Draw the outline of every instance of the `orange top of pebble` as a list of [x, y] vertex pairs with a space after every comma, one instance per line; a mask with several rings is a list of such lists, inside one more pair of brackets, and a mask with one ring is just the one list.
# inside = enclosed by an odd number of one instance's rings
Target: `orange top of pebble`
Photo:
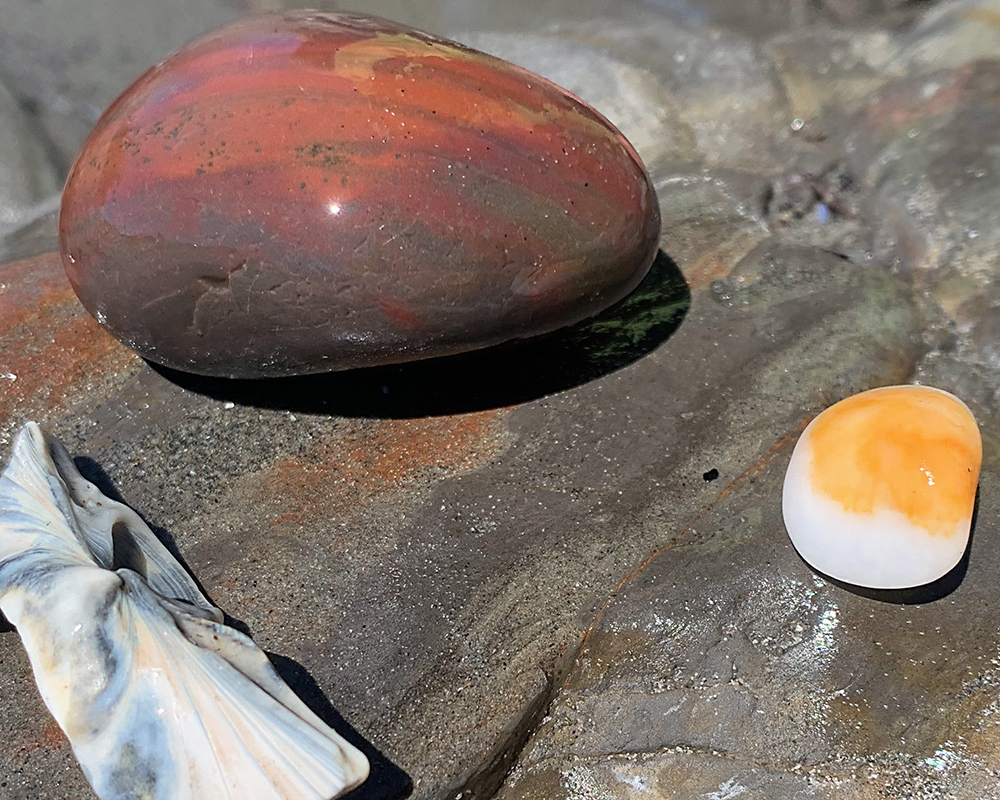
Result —
[[954, 536], [958, 523], [971, 517], [982, 456], [982, 445], [978, 427], [967, 405], [947, 392], [925, 386], [894, 386], [865, 392], [846, 399], [826, 410], [811, 425], [811, 481], [814, 489], [852, 513], [867, 514], [883, 509], [896, 511], [933, 536]]

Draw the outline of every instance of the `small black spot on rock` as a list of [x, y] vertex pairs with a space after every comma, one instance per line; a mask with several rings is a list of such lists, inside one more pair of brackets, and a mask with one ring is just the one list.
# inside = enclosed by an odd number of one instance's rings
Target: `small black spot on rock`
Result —
[[719, 472], [717, 468], [713, 468], [703, 474], [704, 481], [709, 482], [715, 481], [719, 476]]

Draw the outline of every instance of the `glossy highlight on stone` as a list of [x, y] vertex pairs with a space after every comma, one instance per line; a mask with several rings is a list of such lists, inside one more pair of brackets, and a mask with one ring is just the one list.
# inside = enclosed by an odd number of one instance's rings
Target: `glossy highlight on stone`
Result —
[[548, 81], [499, 59], [382, 19], [359, 15], [292, 12], [251, 17], [198, 39], [145, 74], [106, 111], [84, 146], [67, 180], [60, 221], [61, 252], [70, 279], [85, 307], [113, 334], [153, 362], [196, 373], [234, 377], [280, 376], [398, 362], [465, 351], [545, 333], [584, 320], [627, 295], [646, 273], [656, 253], [661, 221], [654, 191], [638, 156], [620, 132], [589, 106]]
[[783, 516], [789, 536], [801, 556], [815, 568], [831, 577], [864, 587], [894, 589], [920, 586], [944, 576], [960, 561], [968, 543], [982, 458], [982, 441], [976, 421], [967, 406], [955, 396], [930, 386], [890, 386], [857, 394], [830, 407], [811, 422], [796, 445], [786, 475], [783, 492]]

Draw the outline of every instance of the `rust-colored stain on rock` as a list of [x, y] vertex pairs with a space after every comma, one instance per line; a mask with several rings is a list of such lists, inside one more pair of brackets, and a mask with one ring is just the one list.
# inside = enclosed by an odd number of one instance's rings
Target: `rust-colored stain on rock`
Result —
[[49, 719], [37, 734], [28, 736], [23, 741], [10, 743], [14, 749], [15, 757], [22, 762], [29, 760], [31, 754], [39, 750], [59, 750], [69, 748], [69, 742], [62, 730], [56, 722]]
[[136, 357], [104, 332], [79, 304], [63, 272], [58, 254], [51, 253], [27, 260], [0, 265], [0, 424], [20, 411], [29, 411], [34, 415], [71, 400], [92, 382], [96, 382], [139, 363]]
[[890, 133], [925, 118], [951, 114], [968, 98], [970, 82], [975, 78], [977, 64], [970, 64], [955, 70], [942, 81], [930, 95], [926, 95], [926, 81], [901, 85], [894, 85], [880, 93], [864, 107], [862, 114], [866, 126], [875, 132]]
[[742, 258], [751, 252], [765, 237], [762, 232], [754, 232], [735, 230], [725, 238], [714, 241], [699, 241], [699, 254], [683, 264], [682, 269], [685, 278], [692, 290], [700, 289], [710, 285], [713, 281], [727, 278], [739, 264]]
[[276, 507], [271, 526], [288, 522], [297, 523], [316, 514], [319, 507], [343, 506], [348, 502], [366, 506], [377, 495], [409, 486], [423, 478], [440, 478], [468, 472], [497, 458], [506, 450], [510, 441], [505, 422], [506, 411], [492, 410], [463, 415], [405, 420], [381, 420], [364, 424], [342, 436], [332, 437], [308, 453], [278, 462], [255, 480], [261, 494], [259, 501], [265, 508], [270, 498]]
[[42, 732], [41, 741], [41, 746], [51, 749], [59, 749], [68, 746], [69, 742], [65, 735], [57, 723], [53, 721], [49, 721], [44, 727]]

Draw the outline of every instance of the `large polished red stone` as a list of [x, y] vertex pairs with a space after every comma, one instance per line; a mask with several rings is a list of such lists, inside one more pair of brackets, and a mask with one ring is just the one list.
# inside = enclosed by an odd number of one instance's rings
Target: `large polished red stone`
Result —
[[102, 116], [69, 175], [61, 210], [61, 249], [68, 275], [83, 304], [110, 331], [151, 361], [196, 373], [244, 377], [287, 375], [403, 361], [469, 350], [546, 332], [587, 318], [626, 295], [643, 278], [656, 252], [660, 223], [657, 202], [647, 174], [628, 141], [592, 108], [553, 84], [506, 62], [388, 21], [357, 15], [298, 12], [253, 17], [198, 39], [141, 77]]

